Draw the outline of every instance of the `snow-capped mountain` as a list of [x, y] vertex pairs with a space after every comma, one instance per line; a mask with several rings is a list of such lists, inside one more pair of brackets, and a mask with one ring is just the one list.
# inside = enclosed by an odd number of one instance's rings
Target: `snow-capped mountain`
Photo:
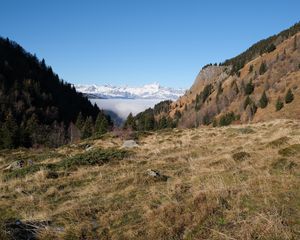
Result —
[[104, 85], [75, 85], [77, 91], [81, 92], [86, 95], [90, 98], [115, 98], [138, 99], [158, 99], [167, 100], [165, 99], [175, 100], [179, 98], [180, 96], [184, 94], [185, 90], [183, 89], [176, 89], [164, 87], [161, 86], [157, 83], [151, 83], [153, 84], [148, 84], [141, 87], [118, 86]]

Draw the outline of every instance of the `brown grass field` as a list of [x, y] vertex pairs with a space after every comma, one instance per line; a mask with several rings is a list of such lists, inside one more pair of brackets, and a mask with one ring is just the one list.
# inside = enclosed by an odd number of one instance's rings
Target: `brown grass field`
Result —
[[[38, 239], [90, 239], [248, 239], [300, 239], [300, 120], [275, 120], [269, 122], [246, 125], [236, 125], [220, 128], [176, 129], [144, 134], [138, 138], [139, 147], [129, 150], [120, 149], [122, 142], [120, 138], [109, 134], [102, 139], [92, 140], [55, 149], [30, 150], [22, 149], [0, 152], [0, 222], [1, 228], [0, 239], [9, 239], [7, 222], [19, 219], [23, 222], [48, 222], [36, 231]], [[10, 163], [22, 159], [26, 162], [31, 159], [34, 164], [21, 169], [4, 170]], [[152, 177], [147, 174], [147, 169], [153, 169], [168, 177]], [[85, 144], [91, 145], [94, 149], [85, 151]]]

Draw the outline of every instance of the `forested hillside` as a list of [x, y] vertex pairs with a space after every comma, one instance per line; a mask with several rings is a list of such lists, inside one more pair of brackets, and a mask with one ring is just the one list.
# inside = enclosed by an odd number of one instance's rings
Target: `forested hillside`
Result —
[[[152, 112], [156, 122], [160, 122], [165, 119], [169, 119], [169, 122], [173, 122], [178, 127], [196, 127], [203, 125], [223, 126], [233, 123], [243, 123], [265, 121], [278, 118], [284, 118], [299, 119], [300, 113], [300, 91], [299, 87], [300, 81], [300, 22], [277, 34], [256, 43], [239, 55], [226, 61], [221, 64], [208, 64], [203, 67], [189, 90], [175, 102], [169, 104], [168, 110], [158, 113]], [[152, 110], [147, 110], [147, 112], [141, 113], [135, 118], [135, 123], [139, 125], [139, 117], [149, 115]], [[169, 127], [168, 125], [163, 124], [159, 125]]]
[[[74, 86], [61, 80], [58, 75], [54, 73], [51, 67], [47, 66], [44, 59], [40, 61], [36, 56], [25, 51], [20, 45], [7, 39], [0, 38], [0, 139], [0, 148], [10, 148], [22, 146], [29, 147], [34, 145], [57, 146], [68, 142], [74, 133], [75, 126], [70, 123], [75, 122], [80, 112], [81, 113], [82, 131], [86, 120], [90, 128], [86, 136], [90, 136], [94, 126], [94, 122], [98, 115], [98, 122], [103, 120], [105, 123], [101, 125], [111, 126], [111, 122], [96, 105], [92, 105], [87, 98], [80, 93], [76, 92]], [[84, 134], [77, 128], [79, 136]]]

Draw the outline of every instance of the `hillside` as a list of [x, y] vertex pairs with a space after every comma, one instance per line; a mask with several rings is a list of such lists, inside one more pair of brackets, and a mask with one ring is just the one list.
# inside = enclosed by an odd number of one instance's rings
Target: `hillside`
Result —
[[[50, 150], [2, 150], [0, 161], [1, 176], [0, 191], [0, 239], [9, 239], [10, 235], [23, 239], [38, 236], [38, 239], [73, 239], [226, 239], [300, 239], [300, 190], [299, 186], [300, 162], [300, 122], [296, 120], [275, 120], [268, 122], [219, 128], [173, 129], [140, 135], [138, 139], [138, 147], [130, 150], [122, 149], [122, 140], [116, 135], [108, 134], [102, 139], [87, 141]], [[16, 160], [24, 162], [25, 168], [12, 167]]]
[[[296, 35], [287, 35], [288, 30], [284, 31], [285, 35], [281, 34], [269, 38], [261, 48], [257, 47], [262, 41], [252, 47], [244, 53], [235, 58], [225, 61], [224, 65], [216, 66], [208, 66], [201, 70], [190, 90], [181, 98], [173, 104], [170, 111], [172, 117], [178, 110], [182, 116], [178, 124], [180, 126], [197, 126], [201, 124], [211, 124], [214, 120], [216, 125], [220, 124], [221, 119], [225, 119], [231, 112], [233, 116], [225, 124], [235, 121], [245, 123], [250, 121], [255, 122], [264, 121], [279, 118], [294, 118], [299, 119], [300, 114], [299, 101], [299, 97], [300, 93], [298, 88], [300, 81], [300, 34], [294, 32], [299, 31], [300, 23], [291, 28], [291, 33]], [[294, 96], [294, 101], [290, 102], [286, 105], [285, 98], [289, 88]], [[282, 109], [276, 109], [277, 102], [283, 103]], [[261, 103], [262, 94], [265, 93], [265, 104]], [[250, 56], [243, 58], [240, 56]], [[259, 49], [263, 52], [258, 53]], [[251, 52], [251, 49], [256, 49]]]
[[18, 44], [7, 39], [0, 38], [0, 141], [0, 148], [9, 148], [21, 146], [28, 147], [34, 145], [39, 145], [58, 146], [69, 141], [71, 132], [67, 130], [73, 121], [74, 124], [80, 112], [85, 120], [90, 117], [95, 121], [98, 114], [101, 119], [106, 118], [96, 105], [92, 105], [87, 98], [80, 93], [76, 92], [74, 86], [61, 80], [58, 75], [53, 72], [51, 67], [47, 66], [44, 60], [40, 61], [36, 56], [27, 52]]
[[[221, 64], [209, 64], [203, 67], [189, 90], [175, 102], [171, 103], [167, 112], [154, 114], [154, 118], [158, 124], [162, 118], [172, 118], [175, 125], [179, 127], [196, 127], [200, 125], [227, 125], [234, 122], [238, 123], [257, 122], [280, 118], [300, 119], [300, 91], [298, 87], [300, 83], [300, 22], [290, 28], [257, 43], [241, 54], [234, 58], [227, 60]], [[138, 126], [139, 124], [139, 119], [135, 119]]]

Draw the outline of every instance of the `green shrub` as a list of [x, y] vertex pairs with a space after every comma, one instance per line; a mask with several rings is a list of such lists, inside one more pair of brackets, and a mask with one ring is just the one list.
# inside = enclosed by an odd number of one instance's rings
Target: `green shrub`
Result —
[[245, 94], [248, 95], [252, 94], [254, 90], [254, 86], [252, 82], [253, 81], [250, 81], [246, 84], [245, 89]]
[[293, 156], [298, 154], [299, 152], [300, 154], [300, 144], [294, 144], [290, 146], [279, 150], [278, 153], [283, 156]]
[[294, 100], [294, 96], [291, 90], [292, 89], [288, 89], [288, 91], [285, 97], [285, 102], [286, 104], [290, 103]]
[[127, 150], [111, 148], [109, 149], [101, 149], [93, 150], [67, 158], [63, 160], [56, 165], [56, 167], [66, 169], [79, 166], [90, 165], [101, 165], [109, 162], [113, 160], [121, 160], [128, 156], [129, 156], [129, 152]]
[[226, 115], [221, 116], [219, 123], [220, 126], [227, 126], [231, 124], [235, 119], [235, 116], [233, 112], [229, 112], [229, 113], [224, 114]]
[[276, 107], [276, 111], [278, 111], [282, 109], [284, 105], [284, 104], [280, 99], [279, 97], [276, 102], [275, 109]]
[[264, 91], [259, 101], [260, 105], [261, 108], [265, 108], [268, 104], [268, 99], [266, 95], [265, 91]]
[[280, 170], [290, 170], [297, 166], [297, 164], [295, 162], [291, 161], [289, 161], [285, 158], [281, 158], [277, 159], [275, 162], [274, 161], [271, 165], [273, 169]]
[[259, 74], [262, 75], [267, 71], [267, 67], [265, 62], [263, 61], [260, 66], [259, 70]]
[[249, 73], [253, 72], [253, 65], [250, 65], [249, 69]]
[[285, 136], [286, 137], [282, 137], [277, 139], [270, 142], [269, 142], [267, 146], [274, 148], [279, 147], [283, 145], [288, 143], [289, 138]]
[[27, 175], [32, 174], [39, 171], [40, 170], [42, 166], [41, 164], [39, 164], [35, 165], [29, 166], [14, 170], [10, 172], [5, 175], [4, 179], [7, 180], [14, 178], [22, 178], [26, 176]]

